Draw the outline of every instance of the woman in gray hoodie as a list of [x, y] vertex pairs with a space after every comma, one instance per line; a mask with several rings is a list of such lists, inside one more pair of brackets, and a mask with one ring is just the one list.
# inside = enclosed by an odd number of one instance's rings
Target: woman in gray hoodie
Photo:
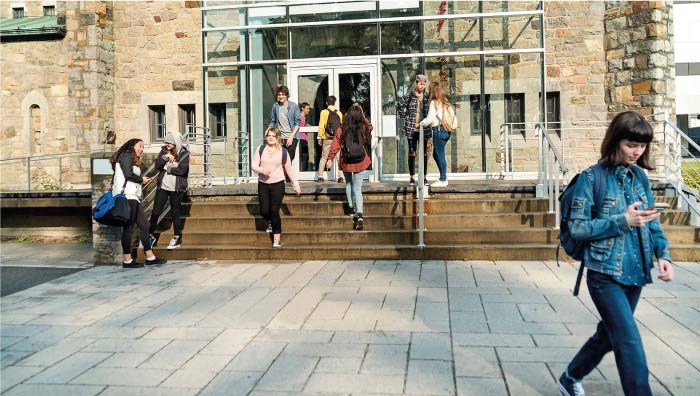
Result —
[[183, 146], [181, 133], [177, 132], [169, 132], [164, 138], [164, 144], [155, 163], [155, 169], [159, 170], [157, 178], [157, 189], [152, 213], [150, 219], [150, 237], [154, 247], [156, 240], [154, 233], [157, 227], [158, 221], [163, 211], [165, 204], [169, 200], [174, 235], [167, 248], [169, 251], [181, 247], [182, 237], [181, 204], [188, 187], [189, 159], [189, 151]]

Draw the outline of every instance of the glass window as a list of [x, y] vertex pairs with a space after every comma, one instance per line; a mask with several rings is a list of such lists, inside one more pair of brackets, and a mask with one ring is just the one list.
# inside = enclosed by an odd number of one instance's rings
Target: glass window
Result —
[[360, 24], [358, 25], [343, 25], [308, 27], [291, 28], [292, 44], [292, 55], [293, 59], [334, 57], [345, 56], [357, 56], [376, 55], [378, 51], [377, 46], [377, 29], [376, 24]]
[[263, 133], [268, 124], [270, 112], [276, 99], [274, 92], [276, 85], [287, 85], [287, 73], [285, 65], [257, 65], [250, 67], [250, 85], [247, 102], [250, 110], [250, 121], [249, 130], [246, 130], [247, 134], [245, 144], [242, 143], [238, 146], [245, 146], [247, 151], [248, 143], [249, 138], [251, 142], [249, 146], [254, 148], [263, 143]]
[[523, 132], [525, 128], [524, 119], [525, 121], [525, 98], [523, 93], [512, 93], [504, 95], [506, 110], [506, 123], [511, 124], [511, 130]]
[[249, 31], [250, 36], [251, 60], [273, 60], [288, 59], [287, 32], [286, 28], [278, 29], [253, 29]]
[[380, 16], [383, 18], [402, 17], [409, 16], [420, 16], [420, 2], [417, 0], [383, 0], [379, 1], [380, 11]]
[[55, 16], [55, 6], [44, 6], [43, 9], [43, 15], [46, 16]]
[[421, 52], [420, 43], [420, 23], [417, 21], [407, 21], [403, 22], [381, 23], [381, 46], [382, 54], [400, 54], [417, 53]]
[[486, 135], [490, 137], [491, 131], [491, 126], [490, 115], [491, 111], [490, 100], [490, 95], [485, 95], [485, 108], [483, 120], [482, 118], [480, 106], [480, 95], [470, 95], [470, 109], [471, 115], [470, 119], [471, 133], [473, 135], [481, 135], [482, 128], [486, 130]]
[[24, 8], [14, 8], [12, 9], [13, 13], [13, 18], [17, 19], [18, 18], [23, 18], [24, 16]]
[[222, 28], [238, 26], [245, 24], [245, 9], [223, 9], [219, 10], [209, 10], [205, 11], [205, 19], [204, 26], [208, 28]]
[[161, 105], [155, 105], [153, 106], [148, 106], [149, 110], [149, 118], [151, 137], [152, 141], [162, 141], [166, 133], [166, 119], [165, 106]]
[[522, 0], [516, 1], [500, 0], [498, 1], [485, 1], [481, 2], [482, 6], [482, 12], [497, 12], [520, 11], [534, 11], [540, 9], [541, 7], [542, 0]]
[[368, 19], [377, 17], [376, 6], [376, 1], [356, 1], [352, 2], [342, 2], [322, 4], [313, 4], [295, 5], [289, 7], [290, 18], [291, 22], [306, 22], [329, 21], [346, 21], [356, 19]]
[[191, 131], [191, 127], [196, 126], [196, 121], [195, 104], [189, 104], [187, 105], [179, 105], [179, 130], [183, 135], [187, 134]]
[[547, 92], [546, 100], [547, 122], [548, 122], [547, 129], [554, 131], [559, 132], [561, 128], [560, 103], [560, 92]]
[[513, 49], [540, 48], [540, 15], [525, 16], [495, 17], [483, 18], [484, 30], [484, 50]]
[[468, 0], [464, 1], [426, 1], [422, 2], [423, 11], [423, 15], [426, 16], [451, 15], [465, 13], [474, 13], [478, 12], [478, 1], [474, 0]]
[[425, 21], [423, 24], [423, 32], [425, 52], [443, 52], [472, 51], [480, 49], [479, 40], [479, 18], [469, 18], [467, 19], [453, 19], [434, 21]]
[[41, 108], [37, 105], [32, 105], [30, 109], [31, 121], [31, 154], [37, 155], [42, 153], [42, 145], [41, 114]]
[[215, 32], [205, 32], [205, 40], [207, 52], [207, 62], [211, 63], [220, 62], [230, 62], [243, 61], [247, 60], [245, 45], [245, 31], [220, 31]]
[[209, 105], [210, 127], [212, 134], [211, 134], [213, 138], [226, 137], [227, 135], [227, 128], [226, 115], [227, 103], [210, 103]]
[[264, 25], [286, 23], [287, 21], [286, 8], [283, 6], [276, 6], [272, 7], [256, 7], [247, 9], [248, 15], [248, 25]]

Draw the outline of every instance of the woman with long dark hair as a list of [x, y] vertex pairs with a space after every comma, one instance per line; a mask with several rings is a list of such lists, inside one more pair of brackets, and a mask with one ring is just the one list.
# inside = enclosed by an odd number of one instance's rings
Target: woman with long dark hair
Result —
[[163, 264], [168, 260], [158, 259], [153, 253], [148, 231], [149, 225], [143, 209], [142, 200], [143, 196], [142, 186], [149, 182], [149, 178], [141, 175], [141, 156], [144, 150], [144, 142], [140, 139], [130, 139], [119, 148], [113, 155], [110, 160], [114, 173], [112, 193], [115, 196], [123, 192], [128, 201], [130, 210], [130, 221], [123, 227], [121, 241], [123, 253], [123, 268], [139, 268], [145, 265], [137, 262], [131, 257], [132, 241], [132, 230], [135, 223], [138, 227], [140, 240], [146, 256], [146, 265]]
[[325, 167], [329, 170], [336, 155], [340, 152], [339, 166], [343, 172], [346, 185], [346, 193], [348, 204], [353, 215], [353, 229], [360, 230], [364, 228], [362, 185], [367, 169], [371, 165], [371, 160], [365, 148], [365, 142], [371, 134], [368, 124], [360, 106], [352, 106], [343, 118], [342, 126], [334, 136], [331, 148]]
[[[654, 198], [644, 169], [653, 169], [650, 157], [650, 145], [654, 136], [653, 128], [639, 113], [628, 111], [615, 116], [608, 128], [601, 147], [601, 157], [597, 167], [602, 167], [605, 178], [604, 197], [594, 197], [596, 170], [592, 167], [581, 173], [575, 185], [568, 227], [572, 238], [588, 242], [583, 261], [587, 270], [587, 284], [591, 298], [601, 318], [595, 333], [580, 350], [559, 378], [560, 394], [565, 396], [584, 395], [581, 380], [594, 369], [608, 352], [613, 351], [624, 394], [639, 396], [651, 395], [648, 368], [641, 337], [633, 315], [643, 287], [652, 282], [653, 255], [658, 259], [659, 279], [668, 283], [675, 277], [667, 241], [658, 219], [659, 211], [654, 208]], [[596, 202], [600, 202], [601, 207], [596, 207]]]
[[[441, 85], [439, 82], [432, 82], [429, 87], [430, 97], [429, 95], [430, 102], [428, 114], [426, 118], [421, 123], [423, 127], [431, 127], [434, 145], [433, 152], [433, 157], [437, 165], [439, 172], [439, 179], [431, 184], [431, 187], [448, 187], [447, 174], [446, 152], [445, 154], [446, 145], [450, 138], [451, 134], [445, 128], [442, 123], [450, 109], [451, 105], [447, 98]], [[450, 124], [454, 121], [450, 119]]]
[[172, 250], [181, 246], [182, 238], [181, 204], [188, 187], [189, 159], [189, 152], [183, 144], [181, 134], [177, 132], [170, 132], [164, 138], [164, 145], [155, 162], [155, 167], [159, 172], [157, 178], [157, 189], [150, 221], [149, 234], [154, 247], [157, 240], [154, 234], [158, 225], [158, 221], [164, 209], [166, 202], [170, 201], [170, 210], [173, 226], [173, 237], [168, 246], [167, 250]]

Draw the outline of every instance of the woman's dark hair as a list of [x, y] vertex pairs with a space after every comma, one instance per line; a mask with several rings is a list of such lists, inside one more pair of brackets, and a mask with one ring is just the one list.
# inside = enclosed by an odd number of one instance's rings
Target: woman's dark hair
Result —
[[289, 89], [287, 86], [281, 85], [275, 89], [275, 96], [281, 93], [285, 94], [285, 96], [289, 97]]
[[177, 145], [173, 144], [173, 149], [171, 150], [167, 149], [167, 144], [162, 147], [167, 153], [168, 153], [174, 156], [175, 160], [175, 161], [179, 161], [179, 154], [177, 151]]
[[342, 128], [343, 140], [346, 145], [351, 139], [362, 142], [364, 129], [365, 126], [364, 117], [361, 107], [355, 106], [351, 106], [343, 119]]
[[654, 132], [652, 127], [647, 120], [638, 113], [633, 111], [626, 111], [616, 115], [608, 126], [606, 133], [601, 146], [601, 157], [600, 162], [610, 168], [624, 163], [619, 148], [620, 142], [625, 139], [633, 142], [647, 144], [645, 151], [637, 161], [637, 165], [648, 170], [654, 170], [650, 157], [651, 143], [654, 137]]
[[131, 153], [133, 163], [137, 166], [141, 166], [141, 162], [140, 158], [136, 156], [134, 146], [143, 140], [137, 138], [133, 138], [124, 143], [112, 156], [110, 160], [113, 169], [114, 169], [119, 157], [123, 153]]

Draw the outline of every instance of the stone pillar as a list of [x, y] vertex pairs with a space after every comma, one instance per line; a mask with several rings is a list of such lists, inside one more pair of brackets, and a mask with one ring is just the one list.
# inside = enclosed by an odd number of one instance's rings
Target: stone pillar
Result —
[[[644, 115], [658, 114], [652, 120], [663, 121], [663, 113], [668, 112], [670, 121], [674, 119], [675, 111], [675, 69], [673, 47], [672, 1], [615, 1], [606, 3], [604, 48], [606, 53], [607, 70], [606, 79], [606, 99], [609, 120], [621, 111], [634, 110]], [[652, 154], [656, 159], [657, 168], [663, 164], [663, 122], [657, 122], [652, 124], [657, 132]]]
[[[122, 229], [118, 227], [105, 226], [98, 223], [92, 219], [92, 236], [95, 264], [98, 265], [113, 265], [121, 263], [122, 257], [121, 258], [122, 251], [120, 242]], [[92, 207], [94, 207], [98, 199], [107, 191], [111, 188], [112, 177], [111, 173], [104, 172], [104, 161], [108, 161], [113, 152], [95, 152], [91, 154], [91, 179], [92, 201]]]

